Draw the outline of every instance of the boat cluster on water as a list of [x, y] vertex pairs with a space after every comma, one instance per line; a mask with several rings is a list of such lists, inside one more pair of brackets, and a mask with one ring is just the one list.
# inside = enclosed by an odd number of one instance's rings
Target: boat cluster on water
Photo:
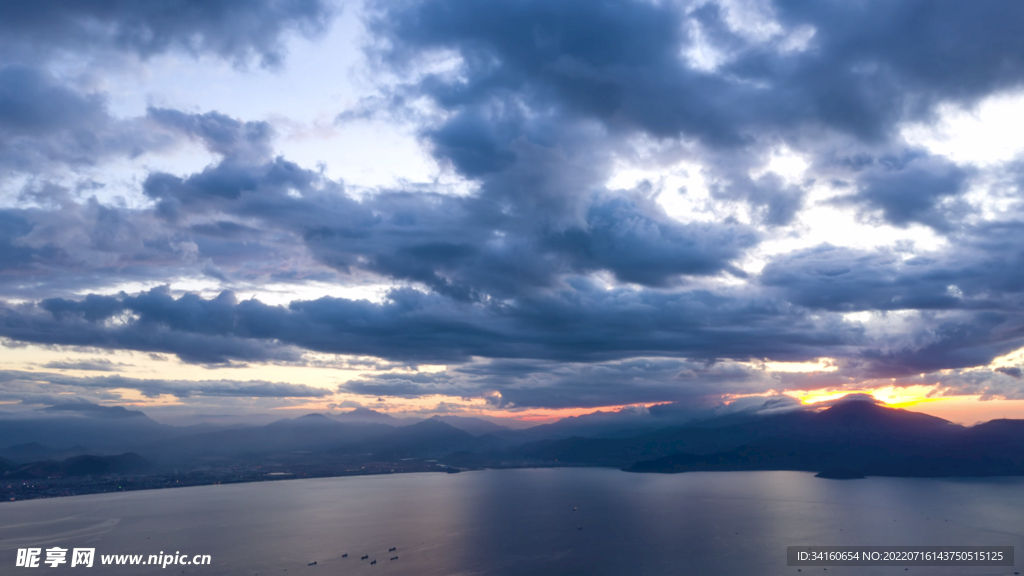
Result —
[[[388, 553], [397, 551], [397, 547], [392, 547], [388, 549]], [[360, 560], [368, 560], [370, 555], [364, 555], [360, 557]], [[391, 561], [398, 560], [399, 556], [395, 555], [389, 559]], [[374, 559], [368, 563], [371, 565], [375, 565], [378, 561]], [[318, 564], [317, 560], [308, 564], [308, 566], [313, 566]], [[348, 558], [348, 553], [344, 553], [340, 558]], [[579, 508], [575, 507], [571, 511], [576, 512]], [[581, 526], [576, 529], [581, 530], [584, 528]]]
[[[360, 557], [360, 560], [368, 560], [370, 555], [364, 555]], [[314, 566], [318, 564], [317, 560], [306, 564], [309, 566]], [[393, 552], [397, 551], [397, 547], [391, 547], [387, 552]], [[371, 565], [375, 565], [378, 560], [374, 559], [368, 563]], [[391, 561], [398, 560], [399, 558], [396, 554], [396, 556], [390, 558]], [[348, 553], [344, 553], [340, 558], [348, 558]]]

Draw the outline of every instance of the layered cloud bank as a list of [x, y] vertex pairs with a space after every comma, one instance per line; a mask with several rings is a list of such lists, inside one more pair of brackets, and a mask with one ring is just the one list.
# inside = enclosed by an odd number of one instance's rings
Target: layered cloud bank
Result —
[[[186, 2], [167, 10], [114, 1], [39, 3], [0, 11], [0, 335], [6, 348], [0, 401], [45, 404], [70, 391], [95, 401], [158, 398], [202, 408], [202, 398], [237, 398], [272, 406], [395, 401], [443, 411], [459, 405], [506, 410], [588, 408], [676, 402], [695, 405], [772, 391], [924, 385], [934, 393], [1019, 399], [1024, 338], [1024, 207], [1021, 192], [1024, 141], [1004, 129], [1024, 116], [1024, 8], [1011, 3], [856, 2], [410, 1], [337, 5], [301, 0], [250, 3]], [[149, 377], [88, 358], [114, 352], [212, 370], [213, 377]], [[290, 367], [291, 379], [219, 377], [239, 367]], [[338, 377], [304, 383], [303, 370], [338, 367]], [[997, 140], [991, 154], [969, 153]]]

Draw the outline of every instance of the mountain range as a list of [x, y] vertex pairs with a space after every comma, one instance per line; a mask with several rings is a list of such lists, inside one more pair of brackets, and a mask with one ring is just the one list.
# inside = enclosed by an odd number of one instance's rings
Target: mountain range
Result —
[[[882, 406], [871, 401], [849, 400], [824, 409], [800, 407], [776, 412], [734, 414], [669, 426], [664, 419], [645, 419], [634, 414], [602, 413], [516, 431], [482, 419], [439, 415], [424, 420], [402, 419], [363, 408], [340, 414], [313, 414], [279, 420], [263, 426], [231, 427], [206, 425], [178, 427], [158, 423], [139, 411], [104, 407], [64, 407], [30, 415], [0, 415], [0, 437], [13, 443], [0, 451], [0, 474], [5, 476], [76, 475], [83, 469], [98, 474], [225, 465], [283, 465], [374, 462], [434, 461], [453, 467], [561, 466], [612, 466], [632, 472], [672, 472], [731, 470], [802, 470], [833, 478], [854, 478], [871, 475], [904, 476], [965, 476], [1024, 475], [1024, 420], [996, 420], [967, 428], [926, 414]], [[87, 465], [79, 458], [101, 458]], [[119, 454], [117, 462], [101, 460]]]

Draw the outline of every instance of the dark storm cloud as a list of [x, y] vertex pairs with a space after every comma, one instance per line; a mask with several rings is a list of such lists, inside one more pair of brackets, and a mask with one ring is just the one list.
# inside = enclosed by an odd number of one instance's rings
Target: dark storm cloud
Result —
[[[180, 227], [177, 219], [182, 211], [213, 212], [212, 200], [230, 200], [244, 193], [270, 188], [285, 198], [292, 189], [308, 189], [321, 176], [282, 159], [271, 159], [272, 128], [265, 122], [244, 122], [217, 113], [189, 114], [167, 109], [150, 109], [146, 116], [122, 122], [137, 128], [149, 125], [160, 137], [160, 147], [192, 138], [223, 159], [202, 172], [185, 178], [154, 172], [143, 182], [142, 191], [156, 201], [155, 210], [145, 207], [133, 208], [117, 202], [101, 202], [92, 194], [103, 185], [86, 183], [74, 189], [45, 182], [27, 184], [18, 196], [26, 207], [0, 209], [0, 279], [7, 290], [31, 294], [64, 293], [119, 280], [161, 281], [185, 275], [204, 275], [228, 282], [232, 275], [242, 280], [257, 279], [271, 272], [288, 272], [289, 264], [303, 249], [301, 239], [293, 233], [277, 231], [272, 236], [237, 221], [203, 218]], [[82, 126], [86, 143], [105, 139], [103, 124], [114, 122], [101, 110], [96, 112], [101, 126]], [[105, 151], [89, 144], [78, 160], [92, 164]], [[46, 127], [26, 131], [26, 138], [51, 145], [60, 140], [39, 140]], [[40, 171], [61, 155], [53, 153], [38, 156]], [[297, 274], [332, 279], [324, 270], [302, 270]], [[32, 149], [15, 139], [15, 156]], [[138, 146], [141, 140], [128, 138], [127, 145]], [[0, 142], [0, 164], [5, 159]], [[244, 218], [248, 215], [227, 215], [223, 217]]]
[[988, 365], [993, 359], [1024, 346], [1024, 319], [1019, 316], [984, 312], [972, 315], [948, 318], [941, 316], [931, 320], [927, 336], [923, 342], [897, 350], [869, 349], [859, 354], [865, 365], [854, 372], [870, 377], [880, 378], [929, 373], [948, 369], [969, 368]]
[[261, 0], [246, 2], [231, 0], [179, 0], [168, 3], [134, 2], [130, 0], [42, 0], [37, 2], [7, 3], [0, 9], [0, 53], [9, 58], [31, 59], [61, 51], [87, 53], [92, 50], [130, 51], [144, 58], [175, 49], [195, 54], [212, 53], [242, 64], [256, 56], [263, 65], [277, 65], [281, 61], [283, 49], [281, 41], [283, 34], [295, 30], [308, 34], [323, 30], [331, 11], [326, 3], [318, 0]]
[[525, 360], [497, 360], [470, 363], [438, 373], [401, 373], [367, 374], [342, 384], [338, 391], [358, 394], [411, 398], [439, 394], [453, 396], [485, 398], [489, 403], [505, 408], [545, 408], [596, 407], [661, 402], [702, 402], [705, 398], [761, 391], [777, 383], [762, 371], [732, 362], [697, 362], [675, 359], [643, 358], [591, 364]]
[[[0, 315], [1, 330], [12, 335], [12, 339], [29, 342], [172, 353], [189, 362], [217, 364], [233, 360], [246, 361], [295, 360], [300, 356], [297, 351], [271, 342], [235, 337], [227, 330], [217, 333], [209, 327], [216, 326], [216, 318], [199, 319], [194, 317], [195, 312], [188, 312], [189, 300], [184, 301], [183, 315], [173, 322], [175, 329], [159, 321], [132, 321], [126, 316], [123, 321], [115, 320], [115, 316], [131, 311], [114, 297], [96, 297], [92, 301], [70, 306], [63, 305], [61, 300], [46, 301], [43, 305], [52, 311], [42, 314], [7, 308]], [[214, 300], [206, 307], [208, 312], [215, 312], [220, 302]], [[158, 305], [153, 311], [157, 319], [167, 315]]]
[[951, 238], [951, 245], [939, 251], [911, 253], [897, 249], [860, 250], [824, 245], [775, 257], [762, 271], [759, 281], [765, 286], [781, 289], [787, 301], [809, 308], [843, 312], [913, 310], [958, 310], [995, 313], [1007, 319], [1018, 318], [1023, 300], [1021, 290], [1024, 280], [1024, 249], [1019, 236], [1024, 230], [1021, 221], [964, 226], [964, 232]]
[[1021, 368], [1017, 367], [1002, 367], [994, 369], [995, 371], [1012, 377], [1019, 380], [1023, 376]]
[[715, 198], [723, 200], [743, 200], [750, 205], [757, 221], [772, 226], [788, 225], [804, 205], [804, 193], [801, 187], [784, 182], [783, 179], [774, 174], [766, 174], [756, 179], [744, 175], [743, 171], [734, 169], [731, 173], [731, 177], [712, 185], [710, 192]]
[[725, 297], [707, 292], [664, 293], [623, 289], [608, 290], [579, 280], [572, 289], [509, 303], [466, 303], [409, 289], [393, 290], [383, 304], [334, 298], [292, 302], [288, 307], [268, 306], [256, 300], [237, 301], [230, 292], [210, 300], [189, 294], [175, 299], [163, 288], [133, 296], [98, 296], [79, 301], [52, 298], [35, 307], [5, 308], [0, 319], [0, 335], [19, 341], [176, 353], [185, 361], [211, 363], [233, 360], [293, 360], [294, 346], [324, 352], [374, 356], [387, 359], [437, 363], [468, 360], [474, 356], [497, 358], [543, 358], [561, 360], [597, 360], [668, 354], [710, 359], [718, 357], [800, 359], [853, 345], [860, 339], [859, 333], [837, 322], [814, 319], [777, 302]]
[[772, 382], [764, 373], [732, 362], [700, 362], [663, 358], [641, 358], [615, 362], [592, 364], [534, 364], [530, 372], [509, 377], [501, 366], [494, 372], [489, 364], [471, 365], [456, 372], [472, 374], [482, 388], [499, 392], [502, 403], [517, 407], [541, 407], [545, 408], [596, 407], [641, 403], [695, 401], [705, 397], [759, 391], [771, 386]]
[[[1016, 31], [1024, 19], [1024, 8], [994, 1], [970, 4], [922, 2], [782, 2], [772, 8], [779, 20], [777, 33], [760, 39], [731, 26], [720, 4], [648, 3], [625, 0], [545, 2], [429, 0], [379, 4], [373, 30], [389, 39], [382, 59], [404, 70], [432, 51], [450, 50], [463, 58], [458, 74], [431, 74], [405, 87], [406, 97], [426, 96], [451, 113], [441, 124], [425, 131], [439, 157], [447, 159], [461, 172], [489, 183], [494, 174], [524, 160], [515, 148], [523, 139], [549, 146], [564, 139], [564, 128], [583, 118], [599, 121], [614, 135], [640, 132], [659, 138], [692, 138], [704, 144], [710, 171], [725, 182], [715, 193], [720, 198], [744, 198], [768, 225], [787, 224], [802, 201], [802, 191], [767, 182], [754, 185], [745, 173], [749, 167], [728, 158], [780, 140], [810, 155], [828, 154], [828, 145], [808, 136], [824, 129], [876, 148], [868, 160], [904, 154], [897, 131], [901, 122], [932, 118], [937, 103], [952, 102], [968, 105], [993, 92], [1019, 86], [1024, 80], [1024, 41]], [[942, 230], [950, 226], [936, 204], [962, 192], [966, 173], [952, 166], [929, 166], [926, 160], [898, 169], [845, 174], [864, 188], [857, 198], [898, 226], [917, 221]], [[695, 68], [682, 54], [695, 46], [724, 54], [724, 60], [712, 69]], [[790, 44], [802, 33], [806, 36], [804, 48]], [[531, 118], [542, 118], [547, 130], [538, 130]]]
[[466, 79], [447, 81], [438, 76], [429, 76], [419, 87], [445, 107], [463, 111], [436, 134], [443, 146], [448, 135], [457, 134], [462, 141], [478, 141], [490, 123], [472, 122], [474, 115], [486, 114], [489, 104], [509, 96], [523, 97], [539, 109], [547, 102], [567, 111], [614, 122], [640, 126], [660, 136], [675, 136], [682, 130], [703, 135], [716, 142], [736, 142], [740, 136], [728, 126], [714, 102], [727, 90], [728, 83], [715, 76], [689, 70], [677, 57], [686, 40], [681, 24], [681, 11], [675, 5], [625, 2], [479, 2], [455, 3], [442, 1], [383, 4], [374, 28], [392, 42], [387, 56], [394, 62], [417, 57], [425, 50], [454, 49], [465, 58]]
[[160, 172], [150, 174], [143, 185], [143, 192], [149, 197], [158, 201], [157, 214], [173, 222], [177, 221], [185, 211], [199, 212], [224, 206], [227, 202], [238, 199], [245, 193], [259, 196], [253, 203], [262, 205], [248, 207], [255, 211], [244, 215], [269, 216], [258, 211], [262, 209], [271, 209], [288, 201], [273, 199], [271, 195], [281, 195], [290, 190], [309, 188], [315, 175], [280, 157], [265, 164], [255, 165], [226, 160], [199, 173], [183, 178]]
[[43, 172], [56, 166], [91, 166], [115, 155], [133, 156], [170, 148], [186, 138], [198, 140], [209, 150], [233, 162], [258, 162], [270, 157], [273, 129], [265, 122], [243, 122], [215, 112], [204, 114], [188, 114], [172, 109], [150, 108], [145, 116], [118, 120], [109, 115], [104, 94], [84, 93], [62, 84], [47, 72], [18, 65], [0, 67], [0, 166], [23, 172]]
[[954, 199], [966, 190], [969, 172], [949, 162], [928, 158], [897, 159], [889, 157], [880, 159], [877, 166], [862, 172], [859, 179], [862, 189], [849, 200], [862, 203], [866, 208], [880, 210], [884, 219], [893, 225], [904, 226], [913, 223], [920, 223], [945, 232], [952, 226], [951, 220], [958, 220], [971, 210], [965, 202], [955, 202], [944, 210], [941, 204], [943, 200]]
[[[0, 211], [0, 268], [6, 277], [25, 274], [30, 268], [37, 255], [35, 250], [20, 243], [19, 240], [32, 231], [33, 225], [19, 213], [11, 211]], [[57, 257], [56, 251], [51, 247], [46, 255], [52, 260]]]
[[268, 158], [272, 155], [272, 140], [275, 134], [268, 122], [244, 122], [216, 112], [201, 114], [188, 114], [178, 110], [162, 108], [150, 108], [147, 112], [148, 117], [160, 124], [178, 130], [189, 136], [201, 140], [210, 151], [234, 160], [259, 161]]
[[[907, 96], [921, 100], [920, 104], [930, 104], [943, 99], [971, 101], [996, 91], [1019, 85], [1024, 75], [1024, 41], [1017, 32], [1017, 27], [1024, 19], [1024, 6], [989, 0], [968, 4], [949, 2], [936, 3], [920, 0], [895, 2], [877, 1], [850, 3], [795, 0], [777, 3], [780, 20], [792, 24], [801, 23], [815, 26], [820, 49], [816, 71], [838, 77], [877, 76], [894, 83], [903, 94], [892, 94], [892, 100], [878, 99], [882, 94], [860, 91], [850, 94], [847, 98], [867, 100], [861, 107], [872, 105], [879, 110], [887, 106], [897, 114], [916, 102], [906, 100]], [[847, 84], [835, 83], [832, 90], [835, 96]], [[910, 107], [910, 112], [924, 112], [923, 108]], [[834, 107], [834, 115], [844, 111], [841, 107]], [[902, 99], [904, 106], [891, 106]], [[829, 71], [824, 69], [828, 63], [834, 64]], [[851, 116], [847, 121], [863, 120]]]
[[410, 398], [417, 398], [425, 396], [436, 395], [476, 397], [484, 391], [474, 386], [460, 386], [452, 383], [452, 378], [443, 374], [418, 373], [412, 374], [393, 374], [385, 373], [348, 381], [338, 387], [338, 392], [345, 392], [367, 396], [380, 396]]
[[936, 371], [986, 365], [994, 359], [1024, 345], [1024, 316], [1020, 311], [1024, 301], [1020, 288], [1024, 250], [1012, 236], [1021, 225], [986, 225], [957, 240], [957, 245], [927, 257], [883, 251], [861, 251], [824, 246], [779, 257], [765, 267], [760, 279], [765, 286], [781, 290], [786, 300], [810, 309], [841, 312], [874, 312], [880, 315], [873, 320], [888, 328], [850, 358], [845, 370], [850, 375], [873, 378], [899, 377]]
[[24, 66], [10, 65], [0, 68], [0, 127], [8, 138], [13, 134], [22, 135], [29, 133], [40, 134], [93, 127], [100, 120], [105, 120], [105, 103], [101, 96], [94, 94], [82, 94], [58, 83], [55, 78], [40, 70]]
[[[85, 287], [107, 285], [111, 282], [134, 280], [152, 281], [180, 275], [200, 264], [188, 237], [167, 228], [149, 211], [102, 203], [94, 197], [81, 201], [75, 200], [71, 191], [58, 187], [50, 187], [46, 191], [53, 203], [43, 207], [0, 209], [0, 222], [8, 225], [0, 228], [0, 283], [5, 295], [38, 298], [43, 295], [78, 291]], [[260, 243], [249, 246], [249, 253], [259, 253]]]
[[[171, 223], [218, 213], [235, 218], [260, 219], [265, 229], [278, 229], [298, 237], [320, 262], [343, 273], [361, 269], [395, 279], [422, 283], [435, 291], [460, 300], [473, 300], [491, 296], [507, 297], [535, 289], [556, 286], [562, 275], [609, 271], [620, 280], [647, 285], [668, 285], [682, 276], [712, 275], [736, 268], [730, 263], [757, 242], [757, 234], [749, 227], [733, 223], [684, 224], [668, 218], [654, 200], [635, 193], [617, 192], [569, 200], [553, 191], [537, 197], [498, 191], [475, 197], [456, 197], [426, 193], [382, 192], [357, 201], [346, 194], [342, 186], [282, 158], [252, 163], [228, 156], [222, 161], [186, 178], [164, 173], [151, 173], [142, 187], [145, 194], [157, 202], [156, 213]], [[228, 224], [211, 229], [209, 223], [195, 231], [210, 231], [214, 237], [244, 229]], [[557, 198], [561, 206], [552, 206], [547, 200]], [[516, 183], [500, 183], [514, 190]], [[570, 188], [578, 183], [564, 182]]]
[[[145, 118], [118, 119], [109, 114], [105, 94], [95, 89], [94, 71], [117, 66], [119, 54], [133, 54], [143, 59], [177, 49], [195, 56], [211, 54], [231, 60], [241, 67], [256, 58], [262, 65], [276, 67], [283, 61], [283, 37], [291, 31], [313, 36], [325, 29], [333, 10], [318, 0], [260, 0], [256, 2], [182, 0], [171, 3], [143, 3], [120, 0], [92, 0], [80, 1], [44, 0], [39, 2], [7, 3], [0, 7], [0, 169], [29, 173], [38, 178], [60, 167], [83, 168], [116, 156], [136, 157], [142, 153], [166, 149], [177, 141], [157, 123]], [[52, 62], [70, 55], [85, 68], [58, 78], [52, 71]], [[211, 137], [217, 119], [205, 117], [191, 129]], [[157, 114], [159, 120], [166, 123], [175, 119]]]
[[761, 281], [764, 285], [783, 288], [788, 300], [805, 307], [844, 312], [879, 310], [927, 309], [934, 310], [961, 308], [967, 305], [948, 289], [962, 274], [927, 258], [905, 258], [905, 254], [894, 252], [862, 251], [825, 245], [775, 258], [761, 273]]
[[92, 92], [83, 92], [63, 83], [46, 70], [18, 64], [0, 65], [0, 169], [44, 174], [56, 166], [80, 167], [93, 165], [111, 156], [136, 156], [144, 152], [169, 148], [176, 140], [172, 135], [142, 119], [118, 120], [109, 115], [104, 94]]

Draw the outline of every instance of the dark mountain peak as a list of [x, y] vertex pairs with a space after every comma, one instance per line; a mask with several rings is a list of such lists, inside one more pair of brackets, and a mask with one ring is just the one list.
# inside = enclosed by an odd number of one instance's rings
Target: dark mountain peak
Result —
[[381, 412], [371, 409], [363, 407], [358, 407], [344, 414], [354, 416], [382, 416], [386, 417], [391, 418], [391, 416]]
[[376, 439], [371, 439], [367, 442], [358, 444], [352, 443], [339, 447], [336, 452], [371, 452], [377, 457], [394, 458], [419, 457], [439, 457], [458, 451], [490, 446], [490, 442], [474, 436], [469, 433], [451, 426], [440, 419], [429, 418], [407, 426], [396, 428], [387, 434]]
[[457, 430], [457, 429], [436, 416], [431, 418], [420, 421], [407, 427], [411, 429], [428, 430], [444, 430], [446, 429]]
[[959, 429], [959, 426], [941, 418], [922, 413], [889, 407], [874, 402], [854, 400], [837, 404], [826, 409], [817, 415], [820, 423], [855, 429], [874, 430], [897, 428], [925, 432], [930, 432], [939, 429]]
[[39, 443], [34, 441], [32, 441], [27, 443], [9, 446], [5, 450], [14, 451], [22, 451], [49, 450], [50, 448]]
[[31, 479], [54, 476], [82, 476], [133, 473], [142, 473], [148, 471], [152, 466], [150, 462], [138, 454], [130, 452], [124, 454], [108, 456], [88, 455], [81, 455], [66, 459], [62, 461], [49, 460], [27, 463], [12, 469], [6, 473], [5, 478], [10, 479]]
[[464, 431], [474, 435], [482, 435], [492, 433], [509, 431], [509, 428], [482, 418], [446, 415], [436, 415], [431, 418], [447, 423], [453, 427]]
[[1018, 419], [996, 419], [984, 423], [978, 424], [968, 429], [969, 433], [975, 437], [997, 437], [1005, 439], [1018, 439], [1024, 443], [1024, 420]]
[[1004, 418], [1000, 419], [996, 419], [973, 426], [972, 429], [1001, 429], [1005, 430], [1018, 429], [1024, 429], [1024, 419], [1009, 419]]
[[426, 439], [427, 438], [435, 439], [439, 438], [456, 439], [469, 439], [474, 438], [472, 434], [457, 428], [439, 419], [432, 418], [423, 420], [414, 424], [400, 428], [395, 434], [405, 437], [413, 436]]
[[884, 403], [867, 394], [853, 393], [830, 401], [826, 403], [830, 409], [835, 408], [842, 410], [861, 410], [868, 411], [874, 408], [885, 408]]
[[84, 454], [89, 452], [88, 448], [78, 445], [68, 448], [56, 448], [34, 441], [15, 445], [0, 449], [0, 455], [8, 458], [13, 461], [22, 462], [28, 462], [45, 460], [50, 459], [59, 459], [80, 454]]
[[345, 422], [378, 423], [392, 425], [405, 425], [409, 421], [393, 417], [389, 414], [366, 408], [360, 407], [347, 412], [330, 416], [338, 421]]
[[311, 427], [320, 428], [328, 426], [339, 426], [338, 422], [321, 414], [314, 413], [291, 419], [287, 418], [276, 421], [265, 426], [269, 428], [304, 428]]
[[300, 417], [300, 419], [307, 421], [313, 421], [317, 420], [322, 421], [329, 421], [329, 419], [326, 415], [318, 413], [311, 413]]

